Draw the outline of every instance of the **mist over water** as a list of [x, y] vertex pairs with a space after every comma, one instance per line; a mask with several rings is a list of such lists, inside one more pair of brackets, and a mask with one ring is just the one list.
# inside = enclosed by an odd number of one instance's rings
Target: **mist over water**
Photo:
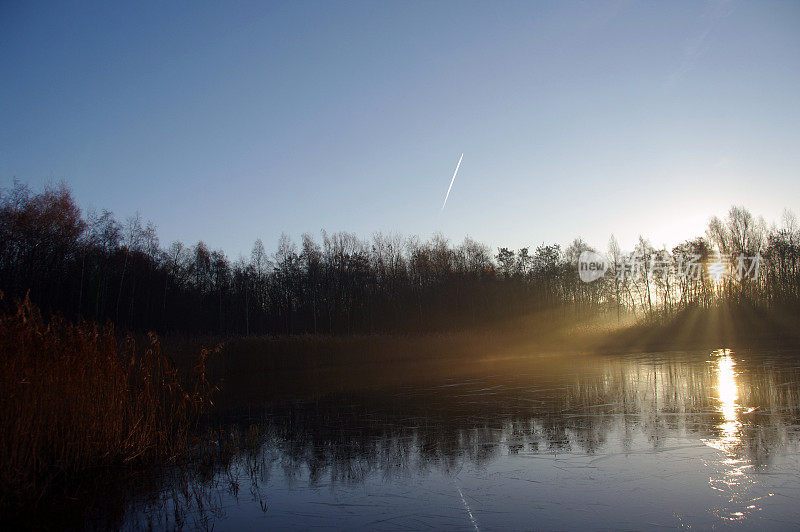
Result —
[[[212, 527], [216, 530], [259, 528], [304, 529], [321, 526], [342, 529], [526, 529], [727, 527], [790, 529], [800, 520], [800, 460], [800, 366], [796, 353], [717, 350], [713, 351], [607, 355], [536, 355], [462, 362], [399, 363], [373, 368], [373, 379], [343, 370], [335, 382], [311, 379], [307, 373], [281, 372], [263, 383], [265, 391], [278, 384], [299, 390], [292, 398], [272, 399], [263, 404], [224, 408], [224, 432], [243, 442], [235, 453], [224, 458], [222, 437], [208, 452], [207, 464], [165, 474], [156, 488], [127, 502], [123, 527]], [[397, 382], [390, 376], [407, 375]]]

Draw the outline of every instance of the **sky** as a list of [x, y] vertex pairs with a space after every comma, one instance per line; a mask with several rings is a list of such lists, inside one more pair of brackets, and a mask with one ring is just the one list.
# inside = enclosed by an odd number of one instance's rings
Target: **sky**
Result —
[[[517, 248], [581, 238], [604, 250], [611, 233], [629, 250], [640, 233], [666, 247], [703, 233], [709, 218], [740, 204], [773, 221], [787, 208], [800, 212], [800, 2], [302, 2], [141, 2], [0, 2], [0, 186], [9, 187], [15, 178], [35, 188], [66, 181], [83, 209], [110, 209], [121, 221], [137, 212], [157, 225], [163, 246], [176, 239], [189, 244], [202, 240], [232, 257], [248, 255], [256, 237], [273, 249], [282, 231], [298, 240], [302, 233], [349, 231], [366, 238], [377, 231], [428, 236], [438, 231], [457, 244], [467, 235], [490, 245]], [[441, 207], [460, 154], [464, 157], [445, 208]]]

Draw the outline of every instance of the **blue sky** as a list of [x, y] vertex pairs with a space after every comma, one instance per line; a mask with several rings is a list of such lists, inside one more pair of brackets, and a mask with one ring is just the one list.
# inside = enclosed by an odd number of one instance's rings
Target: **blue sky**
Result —
[[[35, 187], [66, 179], [83, 208], [110, 208], [121, 220], [137, 211], [157, 224], [162, 242], [202, 240], [232, 256], [248, 253], [256, 237], [272, 248], [281, 232], [353, 231], [364, 237], [379, 231], [428, 236], [437, 231], [458, 242], [467, 234], [490, 245], [518, 247], [548, 242], [567, 243], [577, 235], [603, 248], [613, 232], [628, 249], [639, 233], [667, 246], [702, 233], [710, 214], [723, 214], [731, 204], [743, 204], [769, 220], [778, 218], [784, 207], [800, 210], [800, 2], [534, 2], [512, 3], [429, 2], [217, 3], [192, 2], [0, 3], [0, 185], [8, 186], [15, 177]], [[439, 210], [460, 153], [464, 159], [445, 210]]]

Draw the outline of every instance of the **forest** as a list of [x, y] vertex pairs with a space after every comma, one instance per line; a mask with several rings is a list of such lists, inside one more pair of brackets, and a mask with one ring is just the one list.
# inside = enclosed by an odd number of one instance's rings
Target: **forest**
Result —
[[[160, 244], [155, 224], [135, 215], [121, 222], [109, 211], [83, 213], [67, 184], [34, 191], [18, 181], [0, 193], [0, 287], [7, 302], [29, 298], [45, 312], [103, 323], [110, 321], [123, 330], [216, 335], [331, 335], [444, 332], [488, 327], [513, 317], [546, 312], [578, 317], [602, 314], [613, 318], [664, 318], [690, 308], [704, 309], [723, 304], [777, 310], [796, 309], [800, 300], [800, 230], [794, 215], [786, 210], [777, 224], [769, 225], [743, 207], [732, 207], [725, 218], [711, 217], [706, 233], [690, 239], [672, 249], [657, 248], [641, 236], [634, 250], [624, 254], [613, 235], [606, 250], [595, 250], [607, 256], [612, 270], [594, 283], [581, 282], [576, 266], [581, 251], [594, 249], [578, 237], [566, 247], [547, 243], [515, 250], [504, 247], [494, 250], [468, 237], [456, 245], [438, 234], [429, 239], [377, 233], [366, 239], [347, 232], [321, 233], [319, 240], [306, 233], [298, 244], [283, 233], [271, 254], [260, 239], [254, 243], [250, 256], [232, 260], [221, 250], [211, 250], [204, 242]], [[756, 278], [738, 278], [733, 274], [714, 278], [706, 273], [723, 256], [759, 256], [761, 260]], [[656, 258], [697, 256], [704, 272], [696, 278], [681, 275], [674, 260], [669, 267], [647, 269]], [[643, 276], [619, 275], [624, 257], [643, 257]]]

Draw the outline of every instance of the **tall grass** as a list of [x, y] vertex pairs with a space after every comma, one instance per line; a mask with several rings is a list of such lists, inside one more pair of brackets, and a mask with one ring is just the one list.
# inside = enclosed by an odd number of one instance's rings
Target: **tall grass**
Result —
[[71, 323], [57, 316], [46, 320], [35, 305], [27, 299], [0, 313], [0, 507], [33, 506], [59, 485], [69, 491], [70, 481], [108, 467], [156, 464], [177, 456], [188, 448], [192, 428], [203, 408], [209, 404], [213, 388], [206, 378], [205, 363], [210, 351], [202, 350], [190, 375], [181, 376], [162, 351], [158, 338], [151, 333], [143, 346], [138, 346], [131, 335], [119, 337], [111, 325], [101, 326], [87, 322]]

